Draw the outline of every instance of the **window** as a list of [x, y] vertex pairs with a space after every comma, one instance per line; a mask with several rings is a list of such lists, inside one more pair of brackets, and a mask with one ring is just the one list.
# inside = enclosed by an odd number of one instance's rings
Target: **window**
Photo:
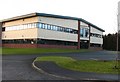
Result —
[[33, 29], [35, 27], [34, 23], [32, 23], [31, 26]]
[[57, 27], [55, 25], [54, 28], [55, 32], [57, 29]]
[[12, 30], [18, 30], [20, 29], [16, 26], [14, 26], [9, 28]]
[[76, 30], [74, 30], [74, 34], [77, 34], [79, 32]]
[[42, 23], [39, 23], [38, 26], [38, 28], [42, 28]]
[[53, 25], [51, 25], [51, 30], [53, 30]]
[[101, 44], [99, 44], [91, 43], [90, 46], [93, 47], [101, 47]]
[[37, 23], [34, 23], [35, 27], [34, 28], [38, 27], [37, 26]]
[[70, 33], [73, 33], [73, 31], [74, 30], [70, 29]]
[[30, 28], [31, 28], [30, 24], [27, 24], [29, 29]]
[[61, 32], [64, 31], [64, 28], [60, 27], [60, 30]]
[[[9, 31], [9, 27], [8, 28], [7, 26], [6, 31]], [[2, 30], [3, 32], [3, 27]], [[5, 28], [5, 27], [4, 26], [4, 28]], [[5, 31], [5, 30], [4, 29], [4, 31]]]
[[24, 29], [23, 25], [18, 26], [22, 29]]
[[68, 30], [70, 34], [71, 29], [69, 28]]
[[49, 30], [52, 28], [50, 27], [52, 26], [48, 25], [47, 28]]
[[85, 29], [85, 37], [89, 37], [89, 29]]
[[68, 28], [66, 29], [69, 34], [70, 30], [70, 29]]
[[25, 29], [27, 29], [27, 25], [25, 23], [24, 28]]
[[84, 32], [82, 27], [80, 30], [80, 36], [83, 37]]
[[42, 24], [42, 28], [45, 29], [45, 24]]
[[60, 27], [58, 25], [57, 30], [58, 31], [60, 31]]
[[53, 26], [53, 30], [56, 30], [56, 26]]
[[50, 30], [52, 30], [52, 25], [50, 25]]
[[2, 31], [5, 31], [5, 27], [4, 28], [3, 26]]
[[11, 27], [7, 27], [7, 31], [9, 31], [10, 30], [11, 32]]
[[23, 29], [25, 29], [24, 25], [22, 25]]
[[57, 26], [56, 26], [56, 30], [57, 32], [59, 27]]
[[47, 24], [44, 25], [45, 29], [47, 29]]
[[85, 28], [81, 28], [80, 31], [80, 36], [83, 37], [89, 37], [89, 29]]
[[[76, 30], [69, 28], [55, 25], [53, 25], [42, 23], [38, 22], [40, 23], [31, 23], [18, 25], [14, 26], [6, 27], [5, 31], [6, 30], [7, 31], [15, 30], [19, 30], [31, 28], [40, 28], [48, 30], [51, 30], [65, 32], [70, 33], [77, 34], [77, 30]], [[87, 36], [88, 32], [85, 31], [86, 33], [87, 34], [83, 36]], [[5, 29], [1, 29], [3, 30]], [[80, 30], [83, 31], [81, 33], [84, 31]]]
[[90, 36], [95, 37], [102, 38], [102, 35], [94, 33], [91, 33]]

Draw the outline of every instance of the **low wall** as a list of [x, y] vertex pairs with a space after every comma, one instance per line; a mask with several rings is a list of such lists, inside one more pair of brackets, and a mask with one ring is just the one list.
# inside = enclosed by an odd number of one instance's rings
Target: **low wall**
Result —
[[40, 48], [64, 48], [73, 49], [77, 49], [77, 46], [70, 46], [58, 45], [52, 45], [42, 44], [38, 44], [37, 47]]
[[100, 51], [98, 50], [103, 50], [103, 48], [101, 47], [89, 47], [90, 50], [95, 50]]
[[64, 48], [73, 49], [77, 49], [77, 46], [70, 46], [58, 45], [54, 45], [40, 44], [2, 44], [2, 47], [13, 48]]
[[2, 44], [2, 47], [13, 48], [37, 48], [37, 44]]

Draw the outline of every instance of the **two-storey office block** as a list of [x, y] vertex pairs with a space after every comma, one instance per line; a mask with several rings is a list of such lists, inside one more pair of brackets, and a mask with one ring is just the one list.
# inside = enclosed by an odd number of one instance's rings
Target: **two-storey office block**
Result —
[[102, 37], [104, 30], [85, 20], [80, 18], [64, 16], [50, 14], [40, 13], [32, 13], [30, 14], [24, 15], [2, 20], [2, 37], [3, 47], [9, 47], [28, 48], [32, 47], [33, 48], [46, 47], [51, 48], [76, 48], [78, 49], [83, 48], [102, 49], [103, 39]]

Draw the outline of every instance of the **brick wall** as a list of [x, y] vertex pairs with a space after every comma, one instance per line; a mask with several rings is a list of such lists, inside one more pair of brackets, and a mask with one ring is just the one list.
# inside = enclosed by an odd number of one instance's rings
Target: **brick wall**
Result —
[[2, 44], [2, 47], [13, 48], [37, 48], [37, 44]]
[[[13, 48], [64, 48], [73, 49], [77, 49], [77, 46], [70, 46], [58, 45], [54, 45], [40, 44], [2, 44], [2, 47]], [[103, 48], [101, 47], [89, 47], [90, 50], [103, 50]]]
[[76, 46], [70, 46], [58, 45], [54, 45], [40, 44], [2, 44], [3, 47], [12, 48], [62, 48], [75, 49], [78, 47]]
[[90, 50], [98, 50], [96, 51], [100, 50], [104, 50], [103, 49], [102, 47], [89, 47]]
[[40, 48], [64, 48], [73, 49], [77, 49], [77, 46], [70, 46], [58, 45], [52, 45], [42, 44], [38, 44], [37, 47]]

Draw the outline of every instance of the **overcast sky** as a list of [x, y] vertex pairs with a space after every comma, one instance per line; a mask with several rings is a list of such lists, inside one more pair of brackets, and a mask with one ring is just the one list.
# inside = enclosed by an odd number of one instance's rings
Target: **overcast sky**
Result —
[[114, 33], [117, 31], [117, 12], [118, 4], [119, 0], [0, 0], [0, 20], [16, 16], [32, 13], [36, 12], [43, 13], [55, 14], [59, 15], [70, 16], [75, 17], [82, 18], [92, 23], [105, 30], [105, 33], [103, 34]]

